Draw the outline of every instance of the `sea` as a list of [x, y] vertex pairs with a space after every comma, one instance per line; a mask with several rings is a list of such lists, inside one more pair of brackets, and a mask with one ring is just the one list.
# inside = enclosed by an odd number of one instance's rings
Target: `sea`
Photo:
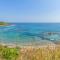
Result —
[[10, 23], [10, 25], [6, 26], [0, 26], [0, 43], [11, 43], [24, 45], [33, 44], [39, 45], [40, 44], [49, 43], [53, 43], [60, 42], [60, 23]]

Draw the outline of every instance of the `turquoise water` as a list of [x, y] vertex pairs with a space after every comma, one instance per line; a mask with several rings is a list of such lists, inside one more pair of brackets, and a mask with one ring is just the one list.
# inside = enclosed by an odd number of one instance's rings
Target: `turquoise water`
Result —
[[9, 43], [15, 43], [19, 44], [17, 43], [21, 44], [22, 42], [22, 44], [26, 43], [30, 43], [28, 42], [33, 43], [31, 42], [35, 43], [33, 42], [46, 41], [44, 40], [53, 42], [60, 41], [60, 24], [58, 23], [11, 23], [11, 25], [7, 26], [0, 26], [0, 42]]

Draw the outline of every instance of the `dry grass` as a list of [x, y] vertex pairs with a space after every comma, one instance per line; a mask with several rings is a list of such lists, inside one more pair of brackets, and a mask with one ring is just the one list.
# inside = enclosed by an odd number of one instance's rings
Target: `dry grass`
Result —
[[[8, 48], [7, 47], [3, 47], [3, 48], [0, 46], [0, 60], [60, 60], [60, 45], [59, 46], [46, 46], [46, 47], [41, 47], [41, 48], [33, 48], [33, 47], [31, 47], [29, 48], [29, 47], [26, 47], [26, 48], [19, 48], [18, 50], [16, 50], [17, 48], [12, 48], [12, 50], [11, 50], [11, 48], [8, 47]], [[9, 56], [11, 56], [11, 59], [10, 58]], [[17, 52], [19, 52], [18, 55]], [[5, 53], [4, 55], [3, 53]], [[10, 53], [9, 53], [10, 50]], [[8, 56], [8, 55], [10, 55]], [[12, 50], [13, 50], [13, 51]], [[7, 53], [8, 52], [8, 53]], [[11, 53], [11, 54], [10, 54]], [[14, 53], [14, 54], [13, 53]], [[7, 54], [7, 55], [6, 55]], [[17, 55], [16, 55], [17, 54]], [[5, 55], [5, 56], [4, 56]], [[7, 56], [7, 57], [6, 57]], [[3, 57], [3, 58], [2, 58]]]
[[53, 47], [49, 46], [47, 47], [43, 48], [45, 47], [41, 48], [32, 48], [28, 49], [26, 48], [22, 50], [21, 59], [22, 60], [60, 60], [60, 46]]

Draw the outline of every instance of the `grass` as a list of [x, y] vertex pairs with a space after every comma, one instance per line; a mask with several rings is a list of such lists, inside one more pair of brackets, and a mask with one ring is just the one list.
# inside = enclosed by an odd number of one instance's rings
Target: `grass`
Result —
[[60, 46], [53, 47], [47, 46], [49, 47], [39, 48], [16, 48], [18, 47], [14, 48], [8, 48], [10, 47], [0, 45], [0, 60], [60, 60]]
[[0, 59], [5, 60], [17, 60], [19, 53], [19, 49], [17, 48], [9, 48], [6, 46], [0, 46]]
[[[32, 48], [31, 49], [26, 49], [26, 51], [23, 54], [22, 60], [60, 60], [60, 46], [59, 47], [55, 47], [55, 48], [53, 47], [53, 48], [50, 47], [49, 46], [44, 48], [38, 48], [38, 49], [35, 49], [35, 48], [32, 49]], [[54, 49], [53, 48], [54, 48]]]

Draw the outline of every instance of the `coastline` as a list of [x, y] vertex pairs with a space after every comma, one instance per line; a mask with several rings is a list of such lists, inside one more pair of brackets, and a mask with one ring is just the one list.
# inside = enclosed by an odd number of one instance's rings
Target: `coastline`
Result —
[[53, 44], [55, 43], [50, 44], [38, 45], [37, 46], [35, 45], [30, 44], [32, 45], [22, 45], [11, 43], [0, 43], [0, 45], [5, 46], [7, 46], [9, 48], [17, 48], [15, 47], [24, 48], [36, 48], [36, 49], [40, 48], [44, 48], [48, 47], [52, 48], [60, 46], [60, 44]]

